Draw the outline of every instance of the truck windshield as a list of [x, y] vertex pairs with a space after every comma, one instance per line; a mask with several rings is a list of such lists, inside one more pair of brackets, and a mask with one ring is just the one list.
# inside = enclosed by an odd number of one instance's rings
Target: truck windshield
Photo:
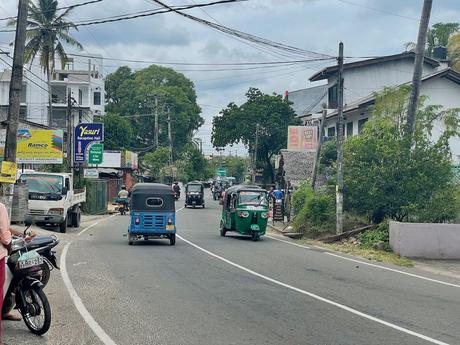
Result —
[[63, 177], [61, 176], [42, 174], [22, 174], [21, 179], [25, 181], [29, 189], [29, 192], [34, 193], [44, 193], [61, 194], [62, 192], [63, 181]]
[[266, 192], [246, 191], [241, 191], [239, 194], [239, 204], [254, 205], [267, 205], [268, 203], [266, 195]]

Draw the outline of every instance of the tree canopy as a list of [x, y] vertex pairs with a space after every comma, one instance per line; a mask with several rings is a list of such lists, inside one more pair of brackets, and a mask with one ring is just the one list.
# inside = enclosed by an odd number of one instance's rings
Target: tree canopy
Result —
[[128, 66], [121, 67], [106, 77], [106, 93], [107, 111], [122, 116], [131, 116], [130, 121], [135, 136], [132, 145], [139, 148], [152, 146], [154, 138], [154, 117], [155, 107], [154, 96], [158, 96], [159, 132], [159, 146], [168, 146], [167, 121], [167, 107], [170, 111], [174, 154], [190, 143], [193, 131], [199, 128], [205, 120], [200, 116], [201, 110], [196, 101], [196, 94], [193, 83], [182, 74], [177, 72], [172, 69], [159, 66], [152, 65], [144, 69], [133, 72]]
[[117, 114], [109, 114], [101, 117], [100, 120], [104, 125], [105, 134], [104, 139], [104, 148], [108, 150], [117, 150], [128, 149], [131, 147], [133, 139], [133, 130], [128, 119], [121, 116]]
[[291, 103], [280, 95], [268, 95], [255, 88], [250, 88], [246, 94], [247, 100], [244, 104], [238, 106], [233, 102], [220, 112], [220, 116], [214, 117], [213, 121], [212, 142], [215, 148], [219, 148], [238, 143], [242, 143], [249, 147], [249, 151], [253, 152], [255, 147], [256, 129], [258, 127], [258, 140], [257, 153], [258, 163], [265, 167], [265, 180], [269, 182], [273, 180], [273, 169], [270, 160], [273, 155], [286, 146], [287, 138], [287, 126], [300, 124], [300, 120], [297, 119], [293, 110], [290, 105]]

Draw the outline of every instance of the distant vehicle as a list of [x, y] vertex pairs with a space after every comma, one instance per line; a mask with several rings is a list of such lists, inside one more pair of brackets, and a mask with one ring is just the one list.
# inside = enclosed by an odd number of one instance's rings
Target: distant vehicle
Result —
[[241, 185], [227, 188], [224, 199], [220, 224], [220, 235], [224, 237], [228, 231], [235, 231], [241, 234], [251, 236], [253, 241], [259, 240], [260, 236], [265, 235], [268, 218], [268, 204], [267, 191], [257, 186], [248, 186]]
[[136, 240], [144, 239], [145, 240], [160, 238], [165, 238], [170, 240], [170, 245], [175, 245], [176, 237], [175, 214], [175, 204], [174, 193], [170, 186], [164, 184], [152, 183], [136, 183], [131, 191], [131, 219], [128, 228], [128, 244], [133, 245]]
[[197, 206], [201, 206], [205, 209], [204, 191], [204, 187], [202, 183], [195, 181], [194, 182], [190, 182], [186, 185], [185, 190], [185, 207], [190, 206], [194, 208]]
[[64, 173], [30, 172], [21, 174], [20, 179], [26, 182], [29, 190], [29, 213], [35, 223], [40, 224], [51, 224], [59, 226], [60, 232], [65, 233], [68, 226], [79, 227], [81, 219], [81, 204], [86, 201], [86, 189], [73, 189], [73, 174]]

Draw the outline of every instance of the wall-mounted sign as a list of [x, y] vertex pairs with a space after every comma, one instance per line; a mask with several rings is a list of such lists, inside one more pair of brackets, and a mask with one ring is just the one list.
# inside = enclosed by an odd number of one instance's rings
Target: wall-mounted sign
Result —
[[20, 129], [17, 133], [17, 142], [16, 159], [17, 163], [38, 164], [63, 164], [63, 130], [38, 130]]
[[90, 144], [103, 141], [104, 137], [104, 125], [101, 123], [81, 123], [75, 127], [74, 134], [74, 162], [85, 162], [87, 158], [88, 150]]
[[92, 144], [89, 149], [88, 158], [88, 163], [90, 164], [97, 165], [102, 163], [103, 161], [103, 144], [99, 143], [95, 143], [97, 144]]
[[98, 169], [84, 169], [84, 178], [93, 179], [98, 179], [99, 177], [99, 173]]
[[312, 151], [316, 150], [317, 146], [318, 136], [318, 130], [317, 126], [288, 126], [288, 138], [287, 149], [293, 151]]

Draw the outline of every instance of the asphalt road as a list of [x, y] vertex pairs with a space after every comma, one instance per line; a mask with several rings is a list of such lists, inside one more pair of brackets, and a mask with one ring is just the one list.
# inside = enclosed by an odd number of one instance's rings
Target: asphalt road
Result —
[[[182, 238], [172, 248], [167, 240], [153, 240], [129, 246], [124, 236], [129, 217], [118, 215], [105, 220], [78, 236], [74, 234], [69, 239], [66, 256], [66, 271], [77, 296], [82, 303], [85, 319], [77, 312], [66, 290], [66, 286], [56, 275], [50, 291], [55, 318], [49, 335], [30, 344], [102, 344], [101, 337], [108, 344], [211, 344], [310, 344], [315, 345], [350, 344], [460, 344], [460, 329], [458, 319], [460, 306], [460, 281], [407, 268], [402, 271], [442, 281], [430, 281], [330, 255], [320, 250], [303, 248], [265, 236], [257, 243], [246, 238], [229, 234], [225, 239], [219, 236], [218, 228], [220, 208], [216, 201], [208, 200], [206, 209], [182, 209], [177, 214], [178, 233]], [[30, 339], [22, 324], [24, 339]], [[182, 200], [177, 203], [178, 208], [183, 206]], [[87, 322], [97, 330], [92, 332]]]

